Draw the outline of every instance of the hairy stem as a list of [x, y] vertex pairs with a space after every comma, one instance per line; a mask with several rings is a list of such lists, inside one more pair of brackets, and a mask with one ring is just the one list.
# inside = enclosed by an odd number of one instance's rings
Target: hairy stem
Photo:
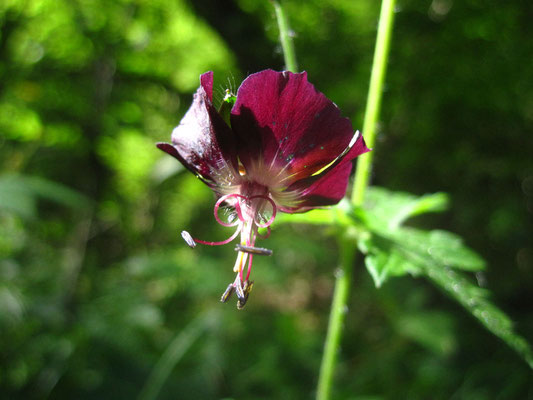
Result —
[[289, 25], [285, 14], [280, 2], [276, 0], [271, 0], [275, 10], [276, 18], [279, 29], [280, 35], [280, 41], [282, 46], [286, 70], [293, 72], [298, 72], [296, 57], [294, 49], [293, 42]]
[[[327, 400], [331, 398], [334, 372], [341, 340], [342, 329], [344, 322], [353, 274], [353, 270], [355, 259], [355, 250], [353, 246], [353, 242], [344, 237], [339, 239], [340, 257], [340, 268], [336, 275], [336, 282], [321, 366], [317, 391], [317, 400]], [[376, 129], [380, 108], [387, 62], [390, 39], [393, 23], [395, 0], [383, 0], [380, 16], [369, 89], [367, 100], [367, 106], [363, 126], [363, 133], [368, 147], [373, 148], [375, 141]], [[373, 151], [359, 157], [352, 196], [352, 205], [361, 206], [364, 199], [364, 195], [369, 184]]]

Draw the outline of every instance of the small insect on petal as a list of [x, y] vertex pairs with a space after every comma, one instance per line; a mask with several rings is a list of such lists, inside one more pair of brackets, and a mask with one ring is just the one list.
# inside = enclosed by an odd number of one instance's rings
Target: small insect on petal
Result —
[[250, 293], [253, 287], [254, 281], [247, 281], [249, 280], [245, 281], [242, 289], [243, 295], [242, 297], [238, 296], [237, 308], [240, 310], [243, 309], [248, 299]]
[[257, 255], [271, 256], [273, 253], [273, 251], [269, 249], [257, 247], [247, 246], [239, 244], [238, 243], [235, 247], [235, 251], [239, 251]]
[[186, 231], [182, 231], [181, 234], [182, 237], [189, 247], [194, 248], [196, 247], [196, 243], [190, 234]]
[[230, 283], [225, 291], [222, 295], [220, 301], [224, 303], [229, 299], [235, 290], [235, 287], [233, 283]]

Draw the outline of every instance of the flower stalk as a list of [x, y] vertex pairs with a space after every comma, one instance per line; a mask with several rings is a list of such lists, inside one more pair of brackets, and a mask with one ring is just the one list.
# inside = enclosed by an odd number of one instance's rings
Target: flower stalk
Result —
[[[338, 350], [340, 345], [342, 329], [347, 309], [347, 304], [352, 283], [355, 254], [353, 247], [353, 241], [341, 236], [338, 241], [340, 252], [340, 267], [336, 274], [336, 281], [324, 350], [319, 376], [317, 395], [317, 400], [327, 400], [331, 398], [334, 371], [337, 362]], [[380, 15], [369, 89], [363, 127], [363, 133], [370, 149], [374, 147], [377, 123], [379, 115], [382, 96], [394, 16], [395, 0], [383, 0]], [[351, 199], [353, 206], [359, 207], [363, 204], [365, 192], [369, 184], [373, 151], [358, 159], [353, 191]]]
[[[395, 4], [396, 0], [383, 0], [380, 15], [376, 44], [373, 61], [366, 107], [363, 125], [363, 132], [367, 144], [369, 148], [374, 148], [377, 126], [381, 105], [382, 96], [390, 45], [390, 41], [393, 24]], [[369, 184], [372, 160], [374, 152], [370, 152], [358, 160], [351, 200], [354, 206], [361, 206], [363, 202], [366, 189]]]
[[280, 2], [276, 0], [272, 0], [273, 5], [275, 10], [276, 18], [279, 29], [280, 35], [280, 40], [282, 47], [284, 57], [285, 65], [286, 70], [293, 72], [297, 72], [298, 67], [290, 28], [285, 14]]

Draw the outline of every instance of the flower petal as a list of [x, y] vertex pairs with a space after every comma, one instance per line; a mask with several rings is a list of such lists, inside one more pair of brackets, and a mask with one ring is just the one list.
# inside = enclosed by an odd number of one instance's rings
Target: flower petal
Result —
[[213, 73], [212, 71], [208, 71], [200, 76], [200, 82], [201, 86], [204, 90], [210, 102], [212, 102], [213, 77]]
[[351, 146], [333, 162], [318, 174], [307, 177], [296, 182], [287, 188], [286, 192], [297, 192], [300, 200], [297, 206], [290, 207], [282, 210], [286, 212], [302, 212], [317, 207], [329, 205], [333, 205], [339, 202], [345, 195], [352, 166], [351, 161], [356, 157], [371, 150], [367, 148], [362, 136], [357, 133]]
[[201, 84], [193, 98], [193, 103], [179, 124], [172, 132], [172, 145], [164, 143], [157, 143], [159, 148], [178, 159], [183, 165], [198, 176], [207, 184], [212, 187], [222, 185], [232, 185], [239, 179], [235, 140], [233, 132], [218, 113], [212, 104], [213, 72], [207, 72], [200, 77]]
[[238, 91], [236, 103], [232, 110], [231, 122], [232, 127], [239, 139], [239, 157], [246, 169], [258, 164], [276, 170], [285, 169], [286, 175], [291, 177], [290, 182], [309, 176], [325, 167], [340, 154], [348, 145], [353, 136], [353, 130], [349, 119], [342, 117], [339, 108], [309, 82], [306, 73], [277, 72], [272, 70], [266, 70], [249, 76], [242, 84]]

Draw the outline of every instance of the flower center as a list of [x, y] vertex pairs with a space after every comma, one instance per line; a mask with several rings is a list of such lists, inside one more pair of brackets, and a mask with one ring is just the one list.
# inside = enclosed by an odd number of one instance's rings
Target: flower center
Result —
[[[226, 227], [236, 227], [235, 232], [225, 240], [219, 241], [206, 241], [193, 238], [188, 232], [182, 231], [182, 237], [192, 249], [199, 243], [207, 245], [223, 245], [231, 242], [240, 234], [240, 244], [236, 245], [237, 257], [233, 270], [237, 274], [234, 282], [230, 284], [222, 296], [221, 301], [226, 302], [235, 290], [238, 298], [237, 308], [243, 309], [253, 285], [253, 281], [249, 281], [254, 254], [259, 255], [272, 255], [271, 250], [255, 247], [256, 237], [266, 238], [270, 235], [271, 229], [270, 227], [276, 216], [277, 208], [275, 202], [269, 197], [267, 188], [261, 185], [245, 183], [240, 187], [240, 193], [227, 194], [219, 198], [214, 207], [214, 217], [219, 224]], [[230, 207], [230, 214], [224, 219], [220, 217], [220, 210], [222, 206]], [[266, 229], [266, 233], [260, 233], [258, 229]]]

